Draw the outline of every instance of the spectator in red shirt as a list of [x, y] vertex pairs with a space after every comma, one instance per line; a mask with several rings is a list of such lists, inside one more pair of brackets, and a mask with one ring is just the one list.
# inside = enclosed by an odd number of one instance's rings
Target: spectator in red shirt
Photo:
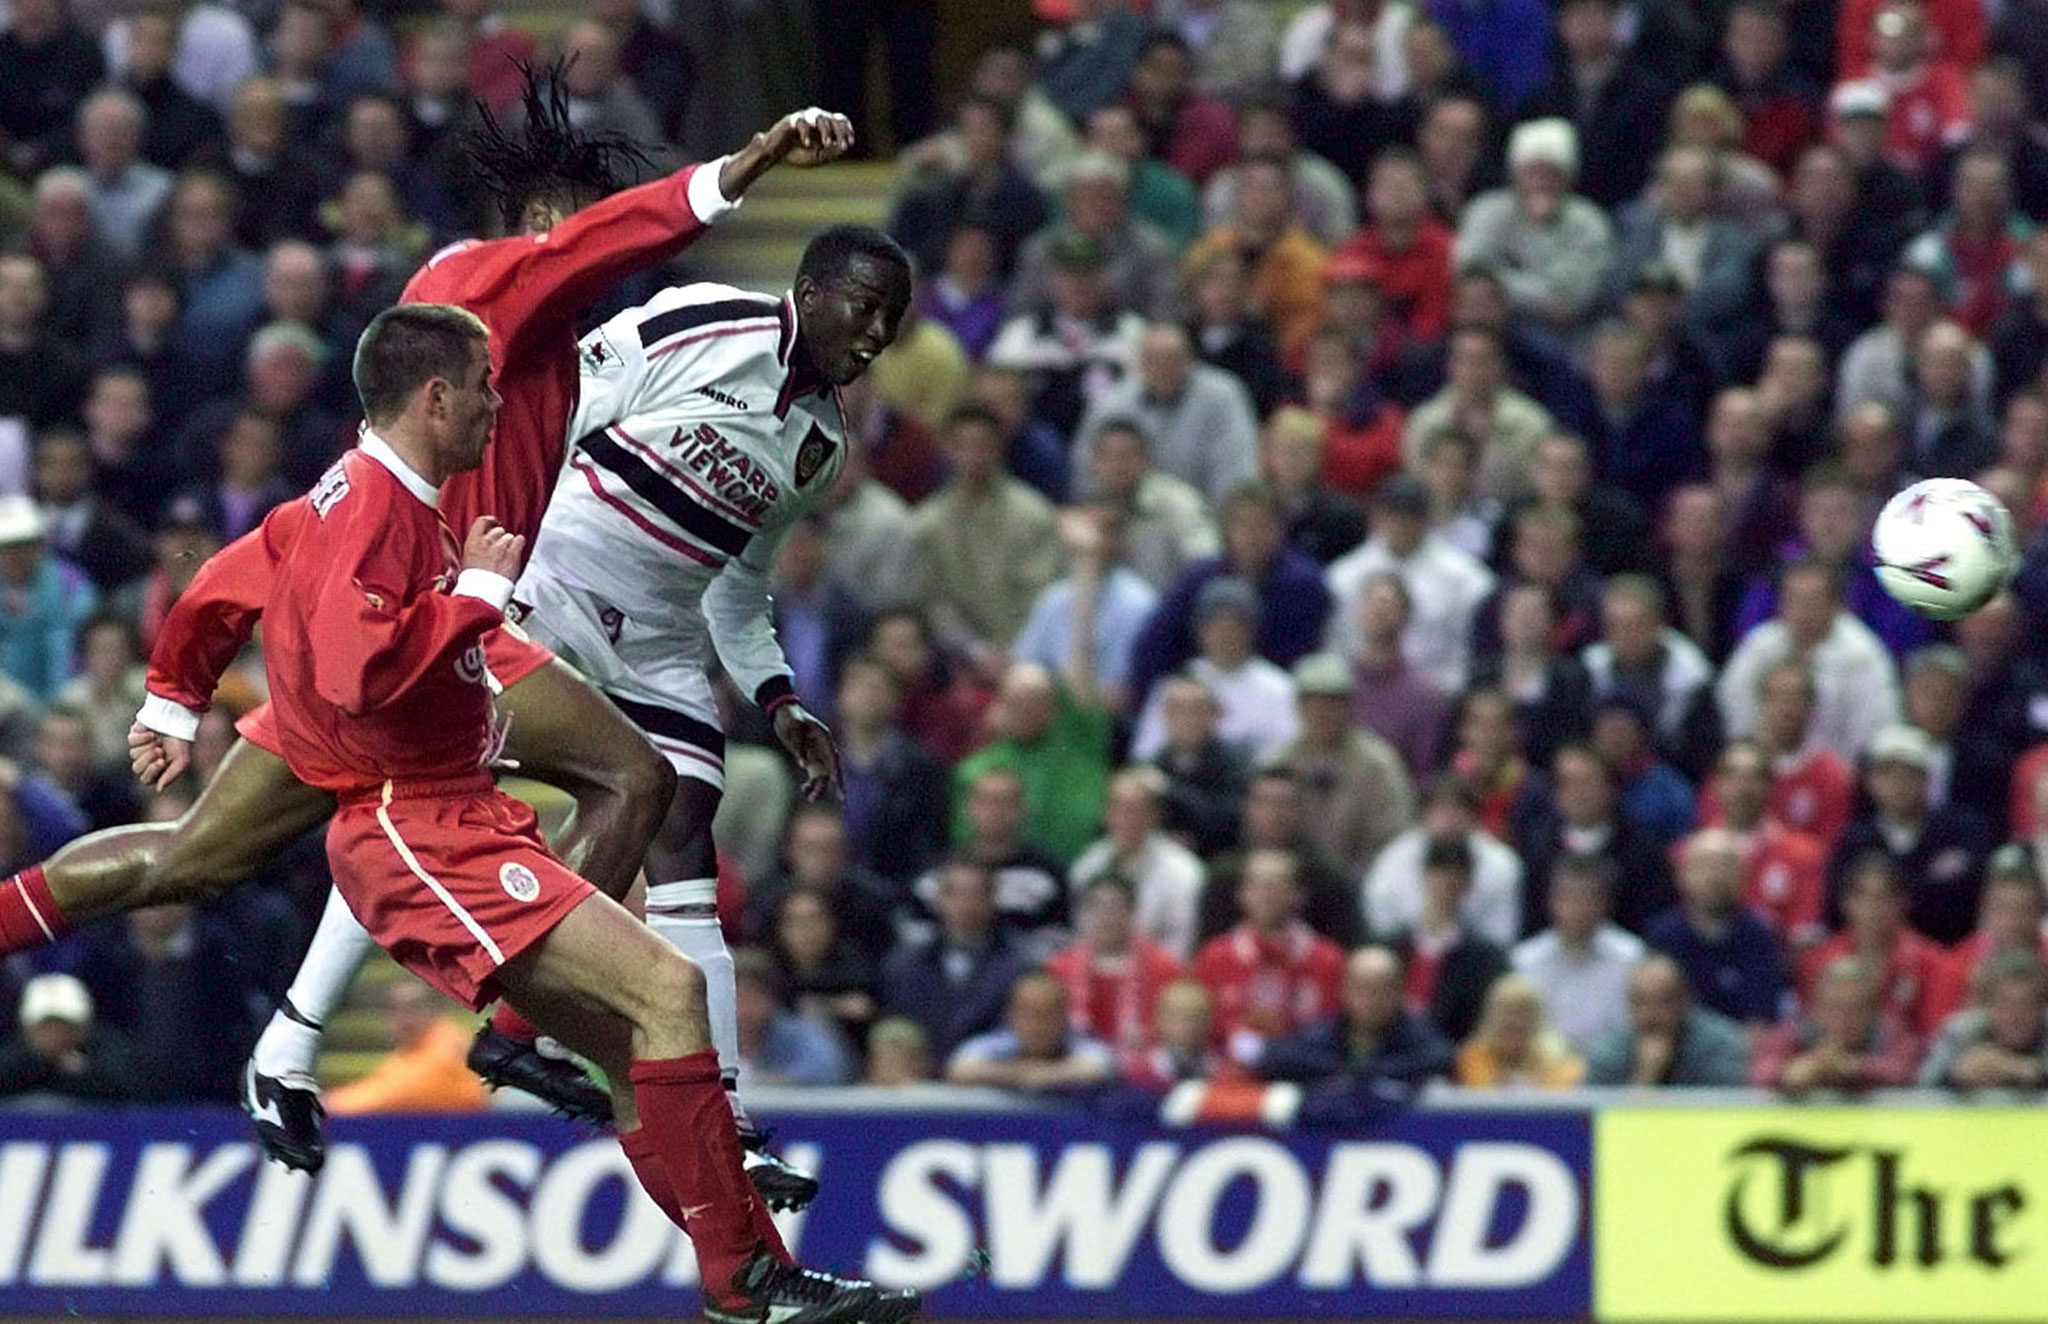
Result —
[[[1852, 770], [1839, 753], [1810, 741], [1809, 732], [1817, 701], [1817, 689], [1810, 667], [1794, 659], [1766, 670], [1758, 684], [1758, 722], [1755, 738], [1772, 760], [1773, 780], [1768, 816], [1793, 828], [1810, 833], [1832, 850], [1850, 821], [1855, 790]], [[1713, 819], [1711, 808], [1702, 818]]]
[[[1928, 0], [1920, 21], [1931, 29], [1932, 58], [1965, 69], [1980, 63], [1986, 52], [1987, 30], [1984, 0]], [[1861, 77], [1872, 71], [1873, 61], [1880, 61], [1875, 25], [1881, 10], [1893, 7], [1882, 0], [1843, 0], [1836, 19], [1836, 73], [1841, 79]]]
[[1158, 31], [1145, 40], [1129, 82], [1129, 101], [1147, 137], [1150, 151], [1201, 187], [1213, 173], [1234, 161], [1240, 152], [1236, 120], [1225, 104], [1193, 89], [1194, 60], [1186, 42], [1174, 32]]
[[1415, 153], [1403, 146], [1382, 152], [1373, 163], [1365, 194], [1367, 223], [1338, 250], [1337, 256], [1363, 258], [1378, 264], [1378, 285], [1388, 311], [1408, 343], [1423, 343], [1441, 336], [1448, 325], [1452, 290], [1452, 231], [1432, 216], [1423, 163]]
[[1195, 963], [1196, 975], [1216, 999], [1216, 1040], [1233, 1060], [1245, 1065], [1257, 1060], [1270, 1040], [1332, 1016], [1336, 1011], [1344, 957], [1339, 946], [1309, 929], [1299, 918], [1302, 904], [1298, 857], [1291, 851], [1261, 849], [1247, 857], [1238, 891], [1242, 922], [1202, 946]]
[[1123, 875], [1112, 873], [1097, 877], [1084, 888], [1077, 902], [1076, 941], [1049, 958], [1045, 971], [1065, 987], [1073, 1028], [1125, 1053], [1142, 1053], [1156, 1042], [1156, 1017], [1162, 991], [1184, 974], [1181, 964], [1163, 946], [1135, 931], [1133, 886]]
[[[1322, 480], [1330, 489], [1354, 498], [1364, 499], [1402, 466], [1402, 442], [1406, 419], [1401, 409], [1384, 399], [1360, 371], [1361, 363], [1346, 334], [1332, 326], [1313, 333], [1306, 345], [1302, 380], [1307, 404], [1323, 423]], [[1332, 549], [1325, 563], [1355, 547], [1365, 534], [1362, 522], [1351, 544]]]
[[1936, 228], [1923, 234], [1906, 249], [1905, 260], [1938, 273], [1944, 287], [1947, 314], [1977, 337], [1986, 337], [2013, 302], [2013, 289], [2023, 273], [2022, 250], [2031, 226], [2014, 208], [2011, 167], [2004, 155], [1989, 147], [1969, 150], [1955, 167], [1952, 209]]
[[1353, 251], [1335, 254], [1323, 268], [1322, 334], [1342, 335], [1364, 375], [1382, 382], [1396, 373], [1409, 346], [1400, 324], [1391, 316], [1384, 286], [1385, 267], [1376, 259]]
[[1819, 137], [1819, 92], [1789, 65], [1787, 27], [1783, 6], [1776, 0], [1741, 0], [1729, 11], [1722, 37], [1722, 62], [1713, 80], [1734, 99], [1747, 124], [1742, 149], [1789, 178], [1801, 151]]
[[1834, 961], [1845, 956], [1859, 956], [1878, 971], [1885, 1013], [1916, 1033], [1927, 1036], [1939, 1025], [1947, 983], [1948, 957], [1939, 946], [1906, 926], [1907, 883], [1904, 872], [1888, 854], [1873, 850], [1861, 856], [1849, 872], [1843, 909], [1847, 920], [1842, 931], [1810, 951], [1801, 964], [1801, 1004], [1811, 1007], [1822, 975]]
[[1967, 132], [1969, 117], [1967, 86], [1961, 67], [1936, 50], [1924, 7], [1916, 0], [1885, 0], [1870, 19], [1872, 61], [1867, 73], [1889, 95], [1885, 153], [1895, 165], [1918, 176], [1934, 163], [1944, 145]]
[[1735, 834], [1745, 867], [1741, 903], [1769, 923], [1791, 956], [1824, 938], [1827, 850], [1817, 838], [1770, 818], [1767, 812], [1772, 789], [1771, 759], [1753, 740], [1731, 741], [1719, 757], [1708, 794], [1719, 810], [1720, 824]]
[[1818, 1090], [1858, 1091], [1873, 1088], [1909, 1086], [1915, 1079], [1922, 1045], [1920, 1039], [1884, 1018], [1875, 967], [1857, 956], [1841, 956], [1829, 963], [1820, 976], [1809, 1015], [1793, 1019], [1767, 1033], [1758, 1043], [1750, 1083], [1762, 1088], [1774, 1088], [1795, 1096]]
[[1992, 857], [1981, 902], [1977, 929], [1949, 951], [1949, 969], [1940, 1010], [1942, 1017], [1981, 1001], [1981, 974], [1988, 959], [2003, 951], [2030, 952], [2048, 960], [2048, 931], [2044, 931], [2044, 919], [2048, 919], [2048, 903], [2032, 849], [2017, 841], [2001, 847]]

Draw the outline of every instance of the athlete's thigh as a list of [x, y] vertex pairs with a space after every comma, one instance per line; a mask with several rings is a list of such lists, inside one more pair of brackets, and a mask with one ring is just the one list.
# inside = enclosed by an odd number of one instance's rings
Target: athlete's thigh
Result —
[[157, 873], [168, 881], [227, 886], [250, 878], [294, 840], [324, 823], [334, 812], [334, 796], [300, 782], [282, 757], [245, 740], [236, 741], [191, 809], [178, 822], [175, 835], [157, 862]]
[[521, 773], [555, 785], [608, 782], [624, 758], [643, 757], [650, 752], [646, 736], [604, 695], [559, 656], [504, 690], [497, 701], [500, 712], [507, 720], [507, 754], [519, 764]]

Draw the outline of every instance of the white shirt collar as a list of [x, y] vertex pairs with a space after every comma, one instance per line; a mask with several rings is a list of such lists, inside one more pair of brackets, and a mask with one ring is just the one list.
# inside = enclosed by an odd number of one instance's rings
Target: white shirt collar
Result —
[[367, 456], [390, 471], [411, 494], [431, 508], [438, 510], [440, 494], [438, 487], [412, 469], [385, 440], [366, 424], [361, 428], [359, 447]]

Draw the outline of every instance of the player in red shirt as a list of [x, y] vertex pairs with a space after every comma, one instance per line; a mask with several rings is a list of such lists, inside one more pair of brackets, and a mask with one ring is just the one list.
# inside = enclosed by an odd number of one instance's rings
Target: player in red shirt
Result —
[[[491, 351], [505, 405], [484, 468], [450, 483], [445, 508], [459, 520], [497, 512], [520, 537], [535, 534], [565, 449], [568, 416], [577, 395], [576, 323], [589, 303], [626, 275], [674, 256], [777, 161], [806, 166], [838, 156], [851, 138], [843, 120], [813, 112], [787, 117], [712, 170], [696, 167], [617, 193], [617, 177], [638, 153], [624, 139], [583, 134], [569, 126], [566, 105], [531, 79], [524, 134], [513, 140], [489, 124], [470, 145], [469, 164], [498, 196], [511, 237], [444, 248], [408, 283], [406, 300], [443, 300], [467, 307], [495, 330]], [[76, 840], [43, 864], [0, 883], [0, 955], [55, 940], [71, 928], [142, 905], [212, 898], [251, 876], [283, 846], [326, 820], [333, 798], [295, 780], [262, 708], [241, 722], [242, 735], [191, 811], [175, 823], [125, 827]], [[567, 667], [502, 629], [489, 634], [486, 647], [509, 725], [508, 752], [524, 773], [570, 790], [578, 804], [561, 853], [609, 894], [624, 895], [673, 791], [675, 776], [635, 728]], [[204, 565], [172, 612], [152, 657], [149, 702], [132, 737], [138, 774], [160, 788], [183, 773], [198, 714], [260, 617], [277, 557], [304, 508], [297, 502]], [[251, 1071], [246, 1100], [268, 1153], [291, 1166], [316, 1169], [321, 1159], [317, 1096], [311, 1080]], [[607, 1113], [610, 1105], [571, 1065], [538, 1056], [527, 1039], [486, 1034], [486, 1074], [585, 1115]], [[360, 947], [302, 971], [282, 1016], [259, 1046], [259, 1059], [281, 1026], [311, 1044], [325, 1007], [307, 1016], [295, 1004], [333, 1005], [351, 978]]]
[[361, 444], [333, 466], [285, 519], [264, 622], [273, 726], [293, 775], [338, 800], [326, 843], [335, 885], [379, 943], [422, 979], [474, 1010], [503, 994], [607, 1072], [621, 1144], [648, 1196], [692, 1236], [711, 1321], [820, 1324], [909, 1318], [918, 1303], [906, 1293], [884, 1305], [872, 1284], [805, 1271], [788, 1261], [745, 1174], [740, 1143], [711, 1043], [703, 972], [563, 863], [541, 840], [534, 811], [498, 788], [490, 773], [503, 741], [483, 639], [501, 623], [526, 544], [487, 515], [474, 520], [461, 559], [441, 509], [442, 481], [481, 464], [499, 406], [487, 328], [472, 312], [439, 303], [388, 308], [365, 329], [352, 369], [367, 423]]
[[1215, 1035], [1232, 1059], [1247, 1065], [1256, 1061], [1268, 1041], [1336, 1014], [1344, 956], [1336, 944], [1309, 929], [1299, 918], [1303, 899], [1298, 876], [1299, 862], [1290, 851], [1256, 850], [1246, 859], [1238, 900], [1245, 918], [1239, 925], [1202, 945], [1194, 964], [1196, 976], [1216, 999]]

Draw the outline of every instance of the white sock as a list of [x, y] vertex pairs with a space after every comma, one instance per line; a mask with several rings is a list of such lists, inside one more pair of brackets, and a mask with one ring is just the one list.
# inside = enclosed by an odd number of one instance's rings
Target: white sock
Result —
[[261, 1035], [252, 1056], [258, 1073], [275, 1077], [311, 1077], [324, 1023], [338, 1010], [360, 966], [375, 944], [337, 891], [330, 891], [319, 925], [281, 1006]]
[[647, 925], [702, 969], [704, 974], [711, 1036], [737, 1124], [744, 1128], [751, 1123], [733, 1088], [739, 1065], [735, 978], [732, 958], [715, 913], [687, 914], [663, 913], [715, 905], [716, 879], [698, 879], [649, 886]]

